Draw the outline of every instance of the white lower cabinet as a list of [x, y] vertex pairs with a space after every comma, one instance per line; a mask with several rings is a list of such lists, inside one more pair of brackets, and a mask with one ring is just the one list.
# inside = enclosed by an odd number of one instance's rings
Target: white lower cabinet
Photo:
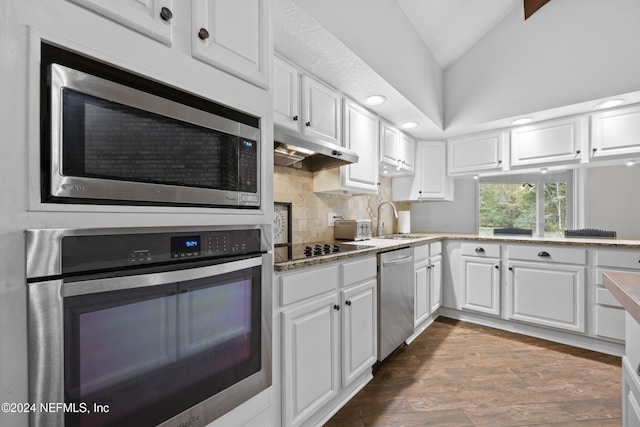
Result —
[[414, 327], [418, 327], [434, 313], [441, 306], [442, 300], [442, 265], [441, 242], [436, 242], [414, 247], [415, 296], [414, 297]]
[[287, 425], [298, 425], [306, 418], [337, 395], [340, 386], [339, 377], [339, 326], [338, 295], [334, 293], [297, 308], [285, 311], [282, 315], [283, 328], [284, 384], [285, 414]]
[[595, 284], [594, 289], [595, 295], [594, 304], [592, 305], [593, 313], [593, 327], [594, 335], [598, 337], [610, 339], [622, 342], [625, 341], [625, 311], [622, 306], [609, 291], [603, 286], [603, 273], [606, 271], [619, 271], [636, 273], [640, 272], [640, 251], [627, 251], [600, 249], [595, 252]]
[[461, 250], [462, 256], [462, 273], [464, 290], [463, 309], [496, 316], [500, 316], [501, 310], [500, 249], [500, 245], [481, 242], [477, 243], [464, 243]]
[[281, 359], [282, 379], [282, 424], [288, 426], [316, 425], [322, 422], [324, 416], [330, 414], [343, 403], [348, 395], [371, 379], [371, 368], [377, 359], [377, 260], [374, 255], [350, 260], [276, 274], [275, 286], [279, 301], [282, 349]]
[[622, 369], [623, 373], [622, 402], [622, 414], [623, 418], [622, 427], [640, 427], [640, 374], [633, 369], [627, 357], [623, 357]]
[[377, 357], [377, 294], [377, 280], [373, 278], [359, 285], [352, 286], [341, 292], [342, 320], [342, 386], [347, 387], [376, 362]]
[[573, 249], [557, 247], [517, 246], [508, 246], [509, 259], [508, 318], [529, 323], [582, 333], [586, 332], [585, 317], [586, 304], [585, 295], [586, 250], [582, 249]]
[[429, 268], [430, 280], [430, 289], [431, 313], [434, 313], [442, 304], [442, 255], [430, 256]]
[[640, 427], [640, 324], [628, 312], [625, 316], [626, 332], [625, 331], [626, 344], [625, 355], [622, 359], [622, 397], [623, 427]]

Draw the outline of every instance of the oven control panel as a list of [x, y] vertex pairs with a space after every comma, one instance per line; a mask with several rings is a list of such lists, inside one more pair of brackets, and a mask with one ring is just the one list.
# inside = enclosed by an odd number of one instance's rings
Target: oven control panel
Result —
[[62, 268], [63, 274], [95, 271], [99, 270], [177, 262], [210, 258], [220, 258], [258, 253], [262, 252], [261, 247], [261, 231], [257, 229], [240, 229], [238, 230], [207, 230], [194, 232], [131, 234], [76, 236], [65, 237], [62, 241]]

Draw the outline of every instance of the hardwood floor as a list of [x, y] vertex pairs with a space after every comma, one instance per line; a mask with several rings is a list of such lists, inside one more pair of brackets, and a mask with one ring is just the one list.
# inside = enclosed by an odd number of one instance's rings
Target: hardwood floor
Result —
[[600, 427], [621, 425], [621, 358], [446, 318], [439, 318], [409, 346], [401, 348], [378, 367], [373, 380], [361, 391], [325, 425], [334, 427], [383, 426], [474, 426], [491, 427], [514, 426], [561, 426]]

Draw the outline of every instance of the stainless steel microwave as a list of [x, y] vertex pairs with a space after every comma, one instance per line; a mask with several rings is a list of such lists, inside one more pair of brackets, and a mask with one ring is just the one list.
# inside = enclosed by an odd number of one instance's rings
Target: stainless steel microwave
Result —
[[[209, 101], [197, 97], [197, 102], [184, 103], [182, 99], [192, 100], [195, 96], [169, 88], [165, 92], [178, 95], [167, 98], [139, 88], [163, 86], [136, 76], [137, 88], [56, 63], [46, 65], [47, 78], [44, 117], [48, 134], [43, 140], [43, 175], [42, 196], [43, 202], [71, 203], [259, 208], [260, 204], [260, 130], [258, 118], [231, 109], [215, 104], [215, 108], [208, 108]], [[118, 70], [121, 81], [127, 82], [126, 73]]]

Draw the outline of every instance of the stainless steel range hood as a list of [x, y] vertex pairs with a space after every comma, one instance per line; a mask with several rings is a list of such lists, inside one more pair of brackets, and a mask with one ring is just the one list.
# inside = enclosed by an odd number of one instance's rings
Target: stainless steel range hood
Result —
[[298, 162], [302, 162], [305, 167], [311, 171], [315, 171], [333, 168], [353, 163], [357, 163], [359, 159], [358, 154], [343, 147], [332, 143], [316, 140], [307, 140], [302, 138], [292, 131], [275, 126], [274, 133], [274, 164], [282, 166], [290, 166]]

